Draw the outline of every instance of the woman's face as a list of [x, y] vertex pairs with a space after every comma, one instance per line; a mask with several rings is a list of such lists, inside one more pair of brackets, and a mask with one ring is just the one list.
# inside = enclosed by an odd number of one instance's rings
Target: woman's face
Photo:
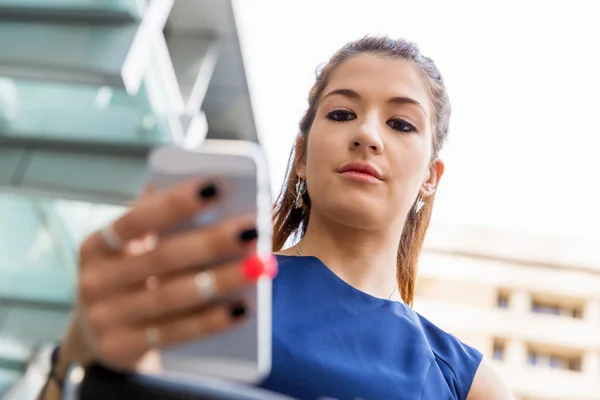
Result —
[[383, 229], [400, 225], [419, 194], [426, 195], [431, 194], [443, 170], [442, 162], [431, 164], [432, 150], [432, 112], [428, 88], [421, 75], [410, 63], [400, 59], [385, 58], [371, 54], [360, 54], [342, 63], [331, 76], [319, 102], [315, 119], [307, 139], [305, 156], [297, 164], [297, 173], [306, 180], [312, 206], [312, 212], [339, 223], [362, 229]]

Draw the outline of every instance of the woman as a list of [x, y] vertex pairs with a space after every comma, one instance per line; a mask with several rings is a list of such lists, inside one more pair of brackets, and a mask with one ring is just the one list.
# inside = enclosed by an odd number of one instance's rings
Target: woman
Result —
[[[381, 399], [440, 399], [500, 400], [513, 398], [480, 354], [411, 310], [419, 255], [430, 218], [436, 189], [444, 173], [444, 163], [437, 157], [448, 133], [450, 106], [443, 80], [435, 65], [408, 41], [368, 37], [343, 46], [320, 72], [309, 96], [309, 108], [302, 120], [287, 179], [274, 211], [274, 244], [280, 271], [274, 282], [273, 371], [260, 386], [298, 398]], [[210, 202], [219, 201], [219, 188], [210, 183], [191, 182], [141, 200], [136, 207], [102, 231], [89, 237], [81, 247], [80, 296], [74, 317], [59, 353], [55, 369], [60, 377], [71, 360], [86, 364], [95, 359], [118, 369], [145, 369], [158, 367], [150, 349], [216, 334], [239, 323], [249, 311], [241, 302], [220, 304], [202, 313], [192, 311], [210, 295], [224, 294], [252, 284], [258, 275], [271, 273], [268, 263], [262, 264], [257, 258], [241, 259], [250, 255], [256, 235], [251, 219], [237, 219], [213, 227], [157, 241], [146, 238], [199, 212]], [[194, 274], [193, 269], [225, 254], [238, 256], [236, 260], [213, 271]], [[50, 379], [46, 399], [58, 398], [57, 379]], [[291, 248], [281, 250], [294, 234], [301, 240]], [[199, 281], [213, 283], [198, 286]]]

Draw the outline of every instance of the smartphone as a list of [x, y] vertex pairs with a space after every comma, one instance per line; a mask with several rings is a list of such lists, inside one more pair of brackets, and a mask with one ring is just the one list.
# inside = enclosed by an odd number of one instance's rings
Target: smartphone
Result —
[[[189, 149], [174, 145], [157, 148], [150, 153], [148, 161], [150, 185], [158, 192], [180, 182], [192, 180], [216, 181], [222, 189], [219, 200], [193, 218], [176, 227], [175, 231], [202, 228], [236, 216], [251, 214], [256, 215], [256, 226], [259, 234], [256, 251], [260, 254], [272, 254], [272, 201], [266, 159], [259, 145], [251, 142], [207, 139], [199, 148]], [[257, 383], [269, 373], [271, 368], [271, 325], [272, 311], [271, 278], [265, 277], [258, 280], [256, 287], [238, 294], [251, 303], [253, 310], [245, 322], [232, 330], [204, 339], [162, 349], [161, 354], [164, 374], [193, 377], [199, 375], [230, 379], [246, 383]], [[167, 236], [173, 231], [161, 233]]]

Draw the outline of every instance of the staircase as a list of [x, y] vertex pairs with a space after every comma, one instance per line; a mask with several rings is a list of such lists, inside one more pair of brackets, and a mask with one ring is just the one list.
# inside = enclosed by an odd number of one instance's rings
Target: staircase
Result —
[[69, 316], [77, 274], [76, 247], [83, 236], [106, 222], [138, 195], [146, 179], [146, 157], [152, 147], [167, 143], [197, 145], [206, 138], [258, 140], [252, 111], [232, 4], [229, 0], [0, 0], [0, 222], [0, 397], [24, 400], [37, 391], [44, 374], [50, 344], [60, 339]]

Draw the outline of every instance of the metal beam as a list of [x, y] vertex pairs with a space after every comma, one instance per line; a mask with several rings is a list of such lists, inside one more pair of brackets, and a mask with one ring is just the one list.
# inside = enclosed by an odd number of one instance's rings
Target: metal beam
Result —
[[[176, 0], [165, 29], [165, 35], [168, 44], [171, 43], [170, 50], [174, 65], [185, 64], [185, 58], [177, 48], [177, 38], [186, 37], [186, 47], [202, 49], [206, 40], [213, 40], [217, 47], [218, 55], [201, 107], [206, 114], [209, 130], [207, 137], [222, 139], [240, 139], [258, 142], [258, 138], [243, 61], [233, 8], [230, 0]], [[185, 93], [190, 88], [181, 88]]]
[[185, 109], [189, 112], [193, 112], [200, 109], [204, 100], [218, 60], [219, 54], [219, 45], [212, 35], [206, 35], [190, 33], [171, 32], [166, 38], [168, 48], [185, 105]]

